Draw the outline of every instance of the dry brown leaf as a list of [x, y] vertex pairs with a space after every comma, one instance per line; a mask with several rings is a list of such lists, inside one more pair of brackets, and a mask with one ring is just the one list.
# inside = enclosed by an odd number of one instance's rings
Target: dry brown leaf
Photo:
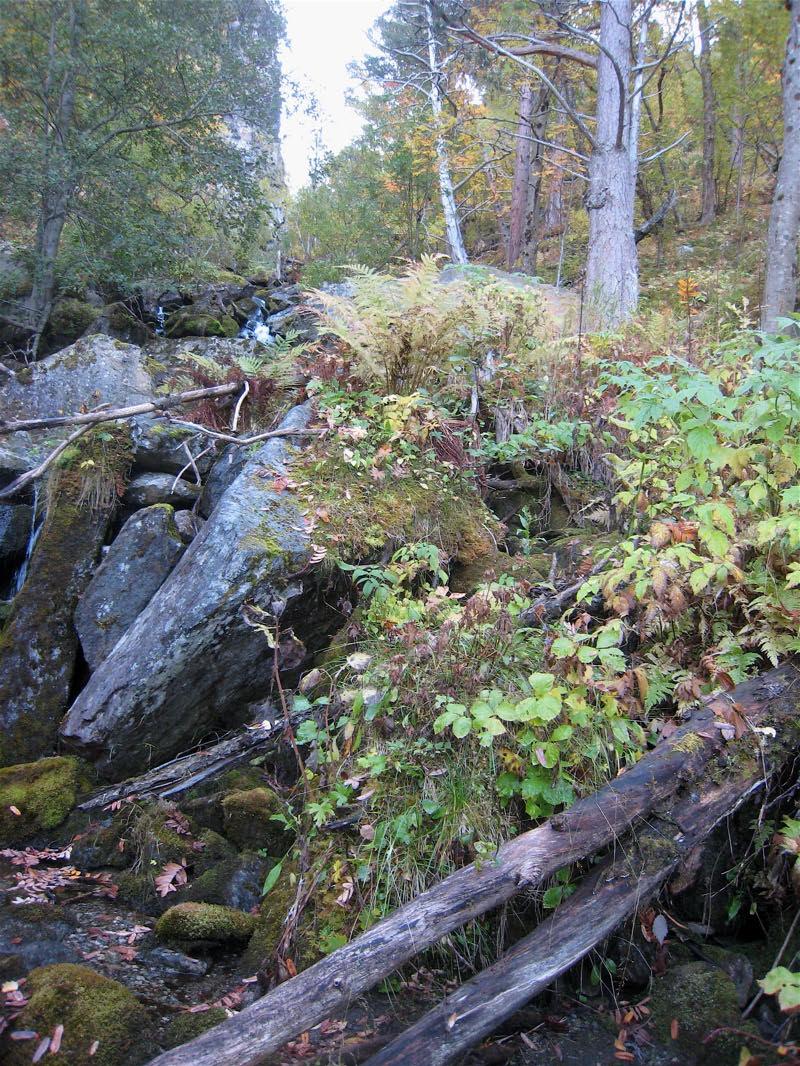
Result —
[[186, 884], [188, 879], [184, 865], [175, 862], [171, 862], [165, 865], [162, 871], [155, 879], [155, 886], [159, 896], [163, 898], [170, 893], [176, 891], [178, 887]]

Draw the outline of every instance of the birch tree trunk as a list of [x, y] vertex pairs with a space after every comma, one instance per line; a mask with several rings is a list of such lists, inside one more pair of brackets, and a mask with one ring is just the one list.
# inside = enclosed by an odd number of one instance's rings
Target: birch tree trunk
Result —
[[791, 17], [783, 74], [783, 111], [784, 125], [783, 152], [778, 171], [768, 230], [766, 272], [762, 311], [762, 328], [768, 332], [777, 329], [777, 319], [794, 311], [797, 295], [797, 269], [798, 237], [800, 230], [800, 0], [792, 0]]
[[534, 99], [533, 87], [529, 82], [520, 88], [516, 151], [511, 198], [510, 220], [507, 253], [507, 268], [513, 270], [521, 254], [527, 213], [528, 192], [531, 179], [532, 135], [532, 122]]
[[455, 263], [466, 264], [468, 260], [459, 222], [447, 148], [442, 128], [442, 114], [443, 110], [441, 82], [443, 74], [438, 62], [436, 37], [434, 27], [432, 0], [424, 0], [427, 34], [427, 46], [431, 85], [429, 92], [429, 100], [436, 129], [435, 147], [441, 200], [445, 226], [445, 234], [451, 260]]
[[700, 70], [703, 105], [703, 151], [702, 174], [702, 203], [699, 224], [706, 225], [713, 221], [716, 216], [715, 157], [716, 141], [716, 102], [713, 84], [711, 65], [710, 27], [705, 0], [697, 0], [696, 7], [697, 20], [700, 33]]
[[600, 6], [600, 51], [597, 66], [597, 113], [595, 139], [589, 166], [589, 188], [585, 202], [589, 217], [589, 237], [586, 273], [586, 299], [591, 326], [595, 329], [614, 329], [632, 315], [638, 303], [638, 264], [634, 233], [635, 180], [629, 156], [628, 141], [630, 135], [626, 99], [631, 70], [631, 0], [608, 0]]

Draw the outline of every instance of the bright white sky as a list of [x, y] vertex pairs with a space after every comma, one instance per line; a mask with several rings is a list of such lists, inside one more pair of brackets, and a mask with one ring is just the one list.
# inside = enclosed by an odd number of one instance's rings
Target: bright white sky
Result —
[[[324, 145], [334, 151], [340, 150], [357, 136], [361, 127], [359, 115], [345, 104], [345, 93], [355, 85], [348, 75], [347, 64], [370, 50], [367, 32], [375, 20], [388, 9], [391, 0], [284, 0], [287, 23], [289, 46], [283, 57], [284, 71], [305, 89], [315, 94], [319, 101]], [[284, 160], [289, 188], [294, 192], [307, 181], [314, 132], [312, 120], [298, 109], [294, 114], [284, 114], [282, 123]]]

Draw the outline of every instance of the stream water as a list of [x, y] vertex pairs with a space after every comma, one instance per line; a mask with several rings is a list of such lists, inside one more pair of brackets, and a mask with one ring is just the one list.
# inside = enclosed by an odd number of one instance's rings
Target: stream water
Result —
[[239, 332], [239, 337], [253, 339], [268, 346], [274, 344], [274, 339], [267, 324], [265, 315], [266, 305], [265, 301], [253, 295], [252, 299], [256, 306]]
[[25, 582], [31, 558], [43, 525], [43, 516], [39, 516], [39, 492], [38, 483], [34, 482], [31, 524], [25, 555], [13, 580], [11, 598], [17, 595]]

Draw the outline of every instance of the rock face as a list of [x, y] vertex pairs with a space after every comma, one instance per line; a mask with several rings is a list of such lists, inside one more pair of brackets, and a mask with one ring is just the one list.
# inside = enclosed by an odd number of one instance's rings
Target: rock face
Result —
[[[94, 335], [80, 340], [70, 346], [18, 372], [14, 380], [4, 381], [0, 396], [0, 421], [49, 417], [77, 412], [86, 407], [107, 403], [114, 407], [149, 401], [152, 397], [151, 379], [144, 366], [142, 353], [139, 348], [101, 335]], [[37, 434], [16, 433], [9, 441], [12, 451], [35, 457], [46, 455], [57, 442], [72, 432], [68, 426]]]
[[[248, 462], [160, 589], [88, 682], [65, 718], [61, 734], [68, 743], [93, 753], [102, 772], [115, 779], [160, 762], [216, 728], [240, 724], [247, 703], [264, 694], [272, 673], [272, 653], [262, 632], [244, 623], [242, 608], [266, 610], [268, 621], [299, 597], [304, 587], [298, 576], [307, 568], [312, 552], [309, 535], [295, 501], [273, 488], [274, 477], [285, 472], [291, 446], [285, 437], [268, 441]], [[310, 417], [309, 404], [292, 409], [282, 427], [302, 430]], [[302, 603], [306, 626], [313, 624], [312, 638], [320, 642], [325, 638], [324, 625], [308, 603]], [[288, 643], [279, 651], [282, 665], [300, 665], [304, 658], [304, 648]]]
[[[136, 420], [133, 431], [136, 454], [136, 469], [141, 471], [170, 473], [174, 476], [186, 470], [189, 459], [184, 443], [190, 448], [192, 453], [199, 453], [203, 448], [197, 446], [197, 434], [189, 430], [167, 424], [163, 421], [142, 416]], [[213, 456], [209, 453], [196, 460], [197, 471], [202, 475], [208, 471], [213, 461]], [[190, 466], [185, 476], [192, 477], [192, 471]]]
[[0, 564], [6, 565], [10, 562], [24, 555], [31, 531], [32, 519], [32, 508], [24, 504], [12, 505], [0, 504]]
[[86, 660], [94, 671], [145, 607], [172, 570], [185, 549], [185, 543], [175, 523], [173, 507], [166, 505], [155, 505], [136, 512], [124, 525], [89, 584], [75, 611], [75, 624]]
[[[52, 751], [60, 719], [68, 705], [78, 646], [72, 615], [87, 584], [105, 538], [115, 503], [113, 488], [94, 504], [83, 497], [87, 484], [78, 463], [91, 451], [78, 450], [77, 467], [59, 470], [50, 484], [48, 512], [30, 562], [26, 581], [15, 598], [8, 622], [0, 635], [0, 765], [32, 759]], [[110, 480], [125, 462], [122, 452], [116, 470], [109, 469]]]

